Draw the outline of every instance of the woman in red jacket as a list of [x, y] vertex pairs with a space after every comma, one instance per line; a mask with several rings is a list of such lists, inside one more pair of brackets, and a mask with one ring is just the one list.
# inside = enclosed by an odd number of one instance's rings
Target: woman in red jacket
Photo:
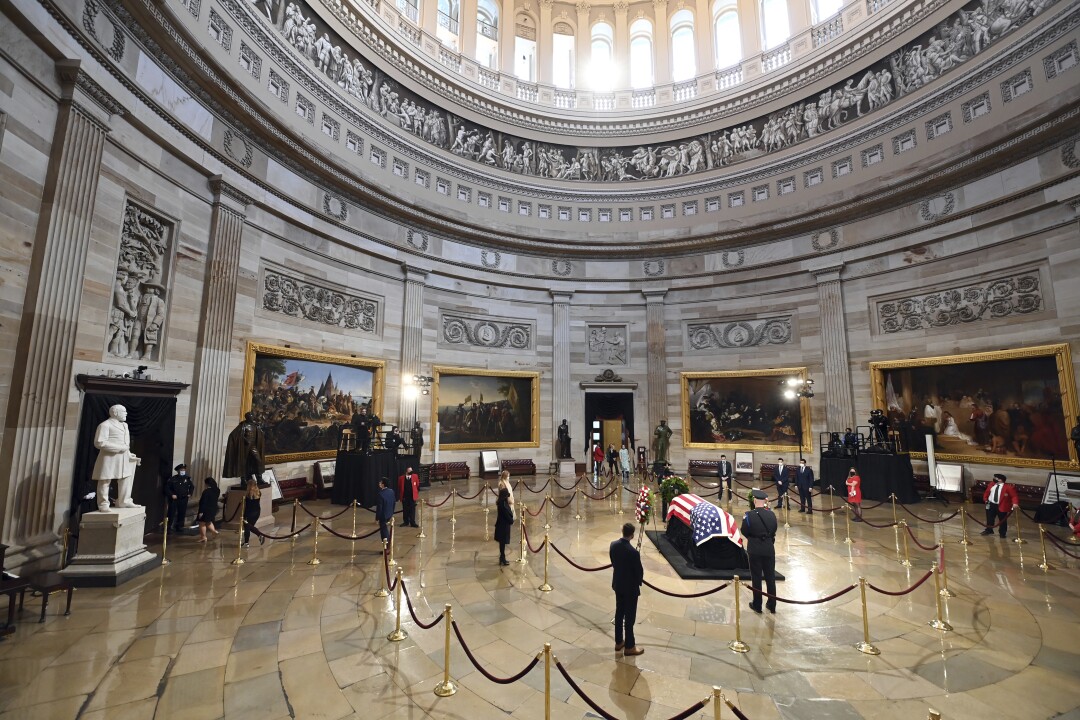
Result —
[[1006, 483], [1006, 476], [999, 473], [993, 476], [994, 482], [986, 490], [983, 498], [986, 505], [986, 527], [980, 535], [991, 535], [996, 521], [1000, 517], [999, 536], [1004, 539], [1007, 535], [1007, 519], [1014, 508], [1018, 506], [1018, 496], [1015, 488], [1012, 484]]
[[594, 477], [597, 487], [599, 484], [601, 475], [603, 474], [603, 467], [605, 456], [604, 450], [601, 444], [597, 443], [593, 447]]
[[856, 522], [862, 522], [861, 505], [862, 500], [861, 485], [861, 479], [858, 475], [855, 468], [851, 468], [846, 483], [848, 490], [848, 501], [854, 509]]

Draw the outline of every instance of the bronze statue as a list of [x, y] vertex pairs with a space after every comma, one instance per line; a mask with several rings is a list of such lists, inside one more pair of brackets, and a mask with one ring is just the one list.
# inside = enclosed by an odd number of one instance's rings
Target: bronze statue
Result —
[[558, 428], [557, 433], [558, 441], [557, 454], [559, 459], [571, 459], [571, 439], [567, 422], [564, 418], [561, 424]]
[[670, 438], [673, 433], [671, 429], [668, 427], [666, 419], [662, 419], [654, 432], [653, 447], [654, 457], [657, 462], [665, 463], [670, 462], [669, 453]]
[[222, 477], [241, 478], [245, 481], [252, 478], [260, 483], [265, 467], [265, 433], [256, 423], [253, 413], [247, 412], [242, 422], [237, 425], [228, 437]]

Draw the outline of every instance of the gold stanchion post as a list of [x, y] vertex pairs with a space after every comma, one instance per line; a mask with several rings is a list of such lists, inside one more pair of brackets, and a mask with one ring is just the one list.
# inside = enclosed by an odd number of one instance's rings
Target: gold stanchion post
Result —
[[237, 565], [241, 565], [245, 563], [245, 561], [242, 556], [243, 540], [243, 531], [245, 524], [245, 519], [241, 513], [240, 522], [240, 526], [238, 530], [238, 553], [236, 559], [230, 564]]
[[712, 702], [714, 710], [713, 716], [715, 720], [722, 720], [722, 708], [723, 704], [722, 693], [722, 689], [717, 686], [713, 686], [712, 691]]
[[357, 500], [354, 499], [352, 503], [352, 519], [352, 530], [351, 534], [354, 538], [356, 535], [356, 510], [359, 504]]
[[581, 491], [579, 488], [575, 488], [575, 493], [577, 504], [577, 512], [575, 516], [576, 520], [582, 520], [581, 509]]
[[898, 527], [901, 528], [898, 535], [902, 536], [903, 542], [903, 557], [901, 564], [908, 568], [913, 566], [909, 556], [909, 547], [907, 537], [907, 530], [908, 526], [905, 520], [900, 520]]
[[935, 581], [936, 618], [928, 622], [928, 625], [936, 629], [944, 631], [950, 631], [954, 628], [943, 619], [943, 609], [941, 595], [941, 583], [939, 575], [937, 562], [934, 562], [931, 568]]
[[545, 670], [544, 674], [545, 690], [544, 707], [545, 705], [545, 720], [550, 720], [551, 714], [551, 676], [552, 656], [550, 643], [544, 643], [544, 662]]
[[958, 542], [963, 545], [970, 545], [973, 543], [968, 539], [967, 524], [966, 500], [963, 499], [960, 513], [962, 524], [962, 538]]
[[545, 530], [551, 530], [552, 510], [553, 503], [552, 501], [552, 497], [549, 490], [549, 492], [546, 497], [547, 509], [547, 516], [546, 521], [544, 527]]
[[299, 498], [294, 498], [294, 501], [292, 509], [292, 516], [290, 528], [290, 533], [295, 532], [296, 528], [297, 509], [299, 502]]
[[519, 509], [521, 520], [520, 555], [517, 562], [523, 564], [527, 563], [526, 550], [526, 514], [527, 508], [526, 504], [523, 502], [519, 504]]
[[394, 557], [395, 554], [396, 518], [392, 516], [389, 521], [389, 529], [390, 539], [389, 550], [390, 548], [388, 565], [391, 567], [396, 567], [398, 563], [396, 561]]
[[444, 669], [443, 680], [434, 687], [434, 695], [441, 697], [448, 697], [454, 695], [457, 691], [456, 685], [450, 678], [450, 653], [452, 618], [452, 611], [451, 604], [447, 603], [444, 608], [445, 641], [444, 646]]
[[942, 597], [951, 598], [957, 595], [948, 587], [947, 566], [945, 559], [944, 547], [942, 547], [941, 560], [942, 582], [942, 587], [939, 593]]
[[866, 581], [865, 577], [859, 577], [859, 581], [861, 601], [861, 606], [863, 629], [864, 636], [863, 640], [855, 645], [856, 649], [865, 654], [872, 655], [880, 655], [880, 650], [873, 645], [870, 641], [868, 625], [868, 613], [866, 599]]
[[850, 505], [844, 505], [845, 527], [845, 537], [843, 542], [850, 545], [854, 542], [851, 537], [850, 515], [851, 511]]
[[1042, 555], [1042, 562], [1038, 567], [1046, 572], [1053, 567], [1048, 562], [1046, 553], [1045, 536], [1045, 528], [1043, 524], [1038, 524], [1041, 551]]
[[741, 620], [741, 601], [740, 596], [741, 580], [739, 576], [735, 574], [734, 578], [735, 594], [735, 639], [728, 644], [729, 649], [737, 653], [745, 653], [749, 652], [750, 648], [741, 638], [741, 630], [740, 626]]
[[785, 494], [784, 498], [785, 502], [785, 521], [784, 528], [790, 528], [790, 498]]
[[[167, 558], [168, 526], [168, 515], [163, 522], [162, 558], [161, 565], [165, 566], [171, 564], [171, 561]], [[67, 538], [65, 533], [65, 547], [64, 552], [66, 557], [66, 546]]]
[[622, 515], [624, 514], [623, 503], [623, 488], [622, 484], [621, 473], [616, 480], [616, 490], [618, 497], [618, 509], [617, 514]]
[[482, 506], [486, 516], [490, 511], [488, 494], [489, 496], [489, 486], [487, 482], [484, 482], [484, 488], [482, 493], [484, 500], [483, 498]]
[[544, 543], [544, 580], [542, 585], [538, 589], [542, 592], [549, 592], [553, 590], [553, 588], [549, 583], [548, 568], [549, 570], [549, 556], [550, 542], [548, 534], [545, 532]]
[[898, 522], [896, 511], [896, 499], [895, 493], [891, 493], [889, 497], [891, 503], [892, 517], [894, 525]]
[[1015, 519], [1016, 535], [1013, 542], [1017, 544], [1024, 544], [1028, 542], [1021, 537], [1020, 518], [1021, 513], [1019, 506], [1016, 506], [1014, 516], [1015, 514]]
[[392, 642], [399, 642], [407, 638], [409, 634], [401, 628], [401, 617], [403, 582], [403, 570], [399, 566], [396, 571], [395, 598], [396, 612], [395, 629], [386, 638]]
[[456, 500], [457, 492], [455, 488], [451, 488], [451, 518], [450, 520], [451, 524], [456, 524]]
[[420, 525], [419, 532], [416, 537], [420, 539], [424, 539], [427, 537], [425, 531], [424, 516], [423, 509], [425, 502], [423, 498], [419, 498], [417, 502], [417, 509], [419, 524]]
[[321, 562], [317, 556], [318, 537], [321, 520], [318, 516], [314, 520], [314, 529], [313, 552], [312, 559], [307, 562], [307, 564], [314, 566], [321, 564]]
[[385, 566], [388, 547], [388, 541], [385, 539], [382, 540], [382, 558], [384, 562], [384, 573], [380, 574], [380, 587], [374, 594], [375, 597], [386, 597], [390, 595], [389, 590], [386, 586], [385, 575]]
[[928, 711], [928, 720], [941, 720], [941, 713], [931, 708]]

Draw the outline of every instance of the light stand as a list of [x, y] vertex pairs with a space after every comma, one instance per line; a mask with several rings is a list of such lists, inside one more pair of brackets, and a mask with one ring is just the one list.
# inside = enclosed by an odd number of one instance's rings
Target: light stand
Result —
[[[778, 381], [778, 385], [783, 388], [782, 393], [785, 399], [789, 400], [804, 399], [809, 400], [815, 396], [813, 389], [814, 382], [812, 379], [793, 376]], [[801, 427], [800, 425], [799, 458], [800, 462], [804, 460], [803, 451], [803, 443], [801, 437]]]

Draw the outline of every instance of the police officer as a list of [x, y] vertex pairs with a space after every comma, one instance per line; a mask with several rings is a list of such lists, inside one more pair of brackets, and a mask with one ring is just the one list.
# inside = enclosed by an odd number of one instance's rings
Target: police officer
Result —
[[188, 501], [194, 490], [194, 485], [187, 473], [187, 466], [182, 463], [173, 468], [176, 474], [166, 481], [165, 491], [168, 501], [168, 516], [167, 521], [170, 531], [179, 533], [182, 529], [185, 519]]
[[758, 614], [762, 613], [761, 599], [761, 584], [764, 576], [767, 591], [771, 596], [765, 604], [770, 613], [775, 613], [776, 606], [775, 561], [774, 539], [778, 526], [776, 516], [769, 507], [768, 495], [762, 490], [755, 488], [752, 492], [753, 508], [745, 513], [740, 531], [747, 540], [747, 549], [753, 594], [753, 598], [748, 607]]

